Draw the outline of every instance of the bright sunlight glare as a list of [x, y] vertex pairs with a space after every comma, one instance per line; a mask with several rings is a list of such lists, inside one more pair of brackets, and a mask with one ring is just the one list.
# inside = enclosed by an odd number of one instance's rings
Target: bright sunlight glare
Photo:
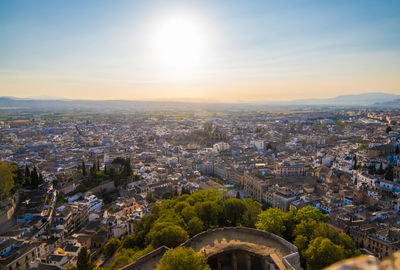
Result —
[[199, 23], [190, 17], [178, 16], [168, 18], [165, 20], [160, 22], [156, 29], [153, 42], [155, 54], [156, 62], [160, 65], [163, 75], [175, 79], [185, 79], [194, 75], [203, 62], [205, 55], [205, 35], [204, 30]]

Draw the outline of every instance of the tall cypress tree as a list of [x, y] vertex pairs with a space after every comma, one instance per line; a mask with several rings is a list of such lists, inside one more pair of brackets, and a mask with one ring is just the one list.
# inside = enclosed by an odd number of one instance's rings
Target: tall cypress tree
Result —
[[39, 185], [39, 178], [36, 167], [35, 166], [31, 172], [31, 182], [34, 187], [38, 187], [36, 186]]
[[77, 265], [76, 265], [78, 270], [92, 270], [95, 268], [95, 264], [91, 261], [91, 255], [88, 250], [86, 246], [82, 247], [78, 254]]
[[127, 177], [130, 177], [132, 174], [132, 170], [130, 162], [130, 159], [129, 158], [125, 160], [123, 170], [123, 175]]
[[389, 164], [386, 169], [384, 175], [385, 179], [392, 181], [393, 181], [393, 166], [390, 164]]
[[86, 176], [87, 175], [86, 168], [84, 161], [82, 161], [82, 175]]
[[39, 174], [38, 183], [41, 184], [43, 183], [43, 176], [40, 172]]
[[96, 176], [97, 169], [96, 168], [96, 163], [94, 162], [92, 166], [91, 168], [90, 166], [90, 170], [89, 175], [91, 178], [95, 178]]
[[25, 168], [25, 177], [30, 177], [30, 171], [28, 165], [26, 165]]
[[240, 193], [241, 192], [237, 191], [236, 196], [237, 199], [241, 199]]
[[353, 169], [356, 170], [357, 168], [357, 158], [358, 157], [354, 156], [354, 164]]
[[380, 175], [384, 173], [383, 167], [383, 163], [381, 161], [379, 169], [377, 173]]

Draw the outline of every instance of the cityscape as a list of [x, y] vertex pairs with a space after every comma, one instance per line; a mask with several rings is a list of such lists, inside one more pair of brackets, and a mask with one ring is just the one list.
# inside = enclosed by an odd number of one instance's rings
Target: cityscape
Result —
[[[106, 1], [57, 2], [41, 1], [0, 2], [0, 270], [140, 270], [247, 270], [324, 269], [328, 270], [363, 269], [391, 270], [400, 269], [400, 114], [399, 47], [400, 4], [390, 1], [382, 6], [372, 1], [347, 3], [310, 1], [254, 2], [171, 1], [146, 3], [116, 0], [115, 7]], [[316, 19], [333, 34], [330, 40], [315, 23]], [[131, 40], [126, 37], [126, 25], [133, 29]], [[342, 43], [335, 41], [342, 35], [350, 39]], [[297, 35], [290, 35], [292, 27], [297, 27]], [[282, 42], [286, 38], [300, 47]], [[126, 46], [132, 46], [132, 54], [126, 53]], [[347, 54], [348, 64], [340, 62]], [[277, 32], [288, 34], [283, 39]], [[344, 21], [337, 20], [340, 13]]]

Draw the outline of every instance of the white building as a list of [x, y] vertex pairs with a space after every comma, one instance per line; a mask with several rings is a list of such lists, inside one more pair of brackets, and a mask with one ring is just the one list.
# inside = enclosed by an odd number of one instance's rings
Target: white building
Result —
[[224, 142], [218, 142], [213, 145], [213, 150], [217, 152], [219, 152], [226, 151], [230, 149], [230, 145], [228, 143]]

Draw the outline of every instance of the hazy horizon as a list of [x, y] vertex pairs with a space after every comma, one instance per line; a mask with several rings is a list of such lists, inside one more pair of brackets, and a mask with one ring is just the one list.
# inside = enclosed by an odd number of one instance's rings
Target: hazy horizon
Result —
[[57, 97], [65, 99], [96, 100], [173, 100], [186, 99], [225, 102], [285, 101], [313, 98], [331, 98], [341, 95], [377, 92], [400, 94], [400, 1], [387, 1], [383, 4], [378, 1], [253, 1], [144, 1], [68, 1], [64, 2], [41, 0], [37, 1], [4, 1], [0, 3], [0, 96], [27, 97]]
[[216, 100], [211, 99], [191, 98], [182, 97], [178, 98], [159, 98], [128, 99], [87, 99], [73, 98], [69, 98], [54, 96], [48, 96], [44, 95], [38, 96], [25, 96], [21, 97], [15, 96], [0, 96], [0, 98], [12, 98], [18, 99], [50, 101], [55, 100], [78, 101], [124, 101], [141, 102], [139, 101], [148, 102], [179, 102], [212, 103], [272, 103], [270, 104], [277, 103], [293, 102], [305, 100], [327, 100], [334, 99], [340, 97], [356, 96], [369, 95], [396, 95], [400, 98], [400, 93], [374, 92], [365, 92], [358, 94], [351, 94], [337, 95], [324, 98], [315, 98], [317, 97], [309, 98], [290, 99], [284, 100], [267, 100], [247, 101], [237, 100], [239, 101]]

